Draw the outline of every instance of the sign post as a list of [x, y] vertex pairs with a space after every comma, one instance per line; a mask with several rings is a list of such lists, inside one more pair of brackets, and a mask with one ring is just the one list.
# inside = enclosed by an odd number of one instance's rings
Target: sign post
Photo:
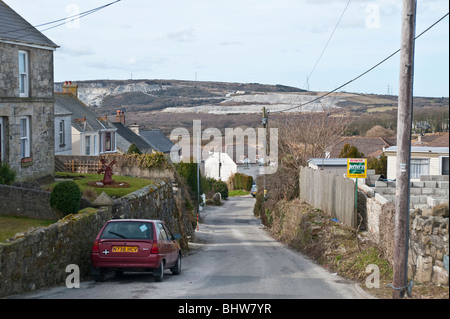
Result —
[[357, 215], [357, 204], [358, 182], [358, 178], [366, 178], [367, 176], [367, 159], [354, 159], [348, 158], [347, 161], [347, 177], [350, 178], [355, 178], [356, 181], [355, 186], [355, 204], [354, 208], [355, 212], [355, 219]]

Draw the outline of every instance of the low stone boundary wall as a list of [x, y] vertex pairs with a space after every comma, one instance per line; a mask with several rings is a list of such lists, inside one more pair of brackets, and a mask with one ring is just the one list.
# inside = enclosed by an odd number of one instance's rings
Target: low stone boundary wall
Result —
[[[424, 283], [432, 282], [437, 285], [449, 285], [448, 259], [449, 249], [449, 229], [448, 202], [445, 209], [445, 203], [425, 211], [416, 210], [410, 214], [410, 243], [408, 257], [408, 277], [419, 282]], [[395, 230], [395, 204], [383, 200], [380, 202], [375, 198], [367, 198], [367, 215], [368, 225], [367, 229], [370, 239], [376, 243], [384, 253], [387, 260], [393, 265], [394, 232]]]
[[49, 226], [32, 229], [22, 234], [17, 234], [13, 240], [0, 243], [0, 297], [14, 294], [18, 294], [45, 287], [64, 284], [69, 273], [65, 272], [67, 265], [76, 264], [80, 269], [80, 274], [82, 278], [89, 275], [91, 266], [90, 257], [93, 241], [103, 225], [110, 219], [121, 218], [159, 219], [165, 221], [174, 233], [182, 234], [181, 244], [186, 248], [188, 236], [194, 236], [193, 226], [178, 208], [171, 184], [167, 181], [161, 181], [129, 194], [114, 201], [104, 193], [97, 198], [94, 205], [101, 206], [98, 210], [94, 208], [86, 208], [76, 215], [70, 215]]
[[69, 215], [50, 226], [33, 229], [21, 234], [17, 234], [13, 240], [0, 243], [0, 297], [14, 294], [18, 294], [49, 286], [60, 285], [64, 283], [69, 273], [66, 273], [66, 267], [71, 264], [79, 266], [81, 278], [88, 276], [90, 269], [90, 255], [93, 241], [105, 222], [111, 219], [111, 211], [107, 209], [98, 209], [88, 208], [75, 215]]
[[[411, 239], [411, 245], [409, 255], [409, 272], [415, 280], [423, 283], [427, 282], [431, 282], [437, 285], [449, 285], [448, 263], [449, 245], [449, 223], [448, 212], [446, 217], [435, 215], [424, 215], [422, 211], [417, 211], [412, 218], [410, 235]], [[445, 257], [447, 260], [445, 263]]]
[[9, 215], [39, 219], [56, 220], [59, 218], [55, 212], [51, 208], [49, 203], [50, 199], [50, 192], [35, 189], [31, 189], [12, 186], [0, 185], [0, 215]]

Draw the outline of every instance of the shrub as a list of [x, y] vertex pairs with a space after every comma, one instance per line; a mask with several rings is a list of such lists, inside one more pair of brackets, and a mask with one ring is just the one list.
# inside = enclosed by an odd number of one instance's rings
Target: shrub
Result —
[[142, 155], [142, 153], [135, 143], [132, 143], [129, 148], [127, 152], [127, 154], [137, 154]]
[[192, 161], [188, 163], [181, 162], [175, 165], [175, 167], [177, 171], [184, 179], [188, 185], [191, 192], [191, 196], [196, 199], [197, 199], [198, 192], [197, 187], [198, 189], [197, 180], [197, 163], [193, 163]]
[[250, 191], [253, 184], [253, 177], [240, 173], [236, 173], [229, 177], [228, 184], [231, 190], [243, 190]]
[[228, 197], [228, 187], [226, 183], [222, 181], [215, 181], [212, 185], [211, 189], [216, 193], [220, 193], [222, 197], [222, 199], [227, 199]]
[[64, 216], [70, 214], [76, 214], [80, 210], [80, 206], [82, 194], [79, 187], [75, 182], [71, 181], [65, 181], [57, 184], [54, 188], [50, 196], [50, 206], [54, 209], [60, 212]]
[[[153, 152], [155, 153], [138, 155], [137, 157], [138, 163], [141, 168], [148, 169], [162, 169], [170, 167], [168, 157], [167, 155], [161, 152]], [[133, 154], [129, 155], [133, 157]]]
[[12, 169], [10, 167], [7, 163], [0, 163], [0, 184], [4, 184], [9, 185], [13, 183], [15, 179], [16, 175], [16, 172]]

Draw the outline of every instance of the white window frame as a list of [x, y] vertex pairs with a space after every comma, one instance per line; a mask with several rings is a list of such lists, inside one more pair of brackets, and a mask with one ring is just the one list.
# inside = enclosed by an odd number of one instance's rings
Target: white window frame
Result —
[[[100, 135], [100, 153], [112, 153], [116, 152], [116, 132], [114, 131], [102, 131]], [[107, 151], [106, 146], [107, 134], [110, 134], [110, 147]]]
[[97, 143], [97, 135], [94, 135], [93, 138], [93, 155], [98, 155], [97, 148], [98, 150]]
[[31, 143], [30, 122], [30, 117], [21, 117], [19, 118], [20, 124], [19, 122], [20, 132], [20, 153], [21, 159], [31, 157]]
[[60, 147], [64, 147], [66, 143], [65, 142], [65, 120], [60, 120], [59, 125], [59, 145]]
[[0, 162], [3, 162], [4, 160], [5, 155], [4, 153], [5, 149], [4, 142], [4, 136], [5, 132], [4, 125], [3, 117], [0, 117]]
[[[29, 56], [27, 51], [19, 50], [18, 56], [19, 64], [19, 96], [22, 97], [29, 97], [29, 60], [28, 56]], [[23, 71], [21, 68], [21, 62], [23, 58]]]
[[90, 156], [91, 154], [91, 136], [89, 135], [85, 135], [84, 140], [84, 151], [85, 155]]
[[[429, 175], [430, 173], [430, 158], [411, 158], [411, 169], [410, 174], [411, 174], [410, 178], [413, 179], [420, 179], [420, 176], [425, 175]], [[421, 162], [418, 161], [423, 161]]]

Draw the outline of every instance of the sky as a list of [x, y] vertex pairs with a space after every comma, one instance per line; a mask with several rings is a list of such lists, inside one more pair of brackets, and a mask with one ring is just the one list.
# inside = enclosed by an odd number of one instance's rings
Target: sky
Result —
[[[167, 79], [272, 84], [278, 84], [316, 91], [331, 91], [361, 74], [400, 48], [401, 34], [402, 0], [312, 0], [121, 0], [113, 5], [75, 21], [70, 21], [43, 33], [59, 46], [55, 53], [55, 82], [106, 79], [115, 80], [134, 79]], [[449, 17], [446, 18], [416, 41], [414, 88], [414, 96], [449, 97]], [[34, 26], [67, 17], [105, 5], [116, 0], [3, 0], [12, 8]], [[400, 58], [398, 54], [365, 76], [340, 90], [348, 92], [398, 95]], [[416, 33], [420, 33], [449, 12], [449, 0], [418, 0]], [[42, 30], [52, 25], [37, 28]]]

